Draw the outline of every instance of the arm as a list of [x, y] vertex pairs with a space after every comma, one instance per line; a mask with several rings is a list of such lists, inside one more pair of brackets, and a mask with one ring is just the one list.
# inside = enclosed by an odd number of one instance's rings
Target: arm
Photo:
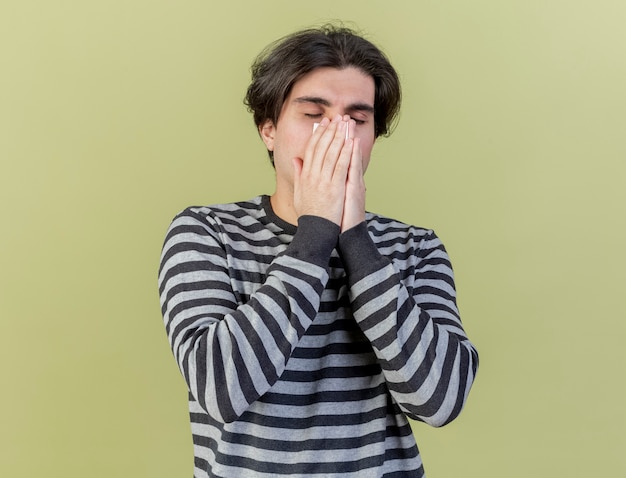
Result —
[[232, 289], [226, 253], [220, 238], [219, 225], [216, 219], [188, 210], [175, 218], [168, 232], [163, 249], [159, 274], [159, 288], [163, 316], [170, 345], [191, 393], [212, 418], [222, 422], [232, 422], [274, 384], [283, 371], [291, 353], [317, 313], [321, 294], [328, 278], [328, 260], [339, 235], [339, 226], [321, 218], [308, 216], [301, 218], [298, 231], [285, 251], [274, 259], [267, 270], [266, 278], [245, 304], [238, 304]]
[[436, 426], [442, 426], [453, 420], [461, 411], [476, 373], [478, 362], [477, 352], [466, 336], [458, 314], [452, 269], [444, 247], [434, 233], [430, 232], [408, 250], [412, 254], [408, 277], [404, 280], [392, 262], [381, 254], [369, 235], [365, 221], [340, 235], [339, 247], [348, 276], [351, 303], [355, 319], [371, 343], [380, 363], [389, 389], [396, 402], [409, 417]]

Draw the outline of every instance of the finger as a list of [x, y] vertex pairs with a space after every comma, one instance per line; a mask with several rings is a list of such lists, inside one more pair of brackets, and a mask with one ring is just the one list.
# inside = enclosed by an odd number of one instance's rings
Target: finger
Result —
[[[344, 115], [343, 119], [346, 121], [346, 126], [345, 141], [335, 168], [335, 174], [344, 181], [348, 180], [348, 175], [350, 174], [351, 164], [354, 160], [353, 157], [355, 153], [354, 146], [354, 135], [356, 123], [355, 121], [351, 119], [349, 115]], [[356, 150], [360, 157], [360, 148]]]
[[319, 139], [323, 133], [330, 122], [330, 119], [326, 117], [323, 117], [321, 121], [318, 123], [314, 123], [313, 127], [312, 138], [316, 138]]
[[325, 157], [323, 165], [323, 170], [326, 174], [333, 175], [335, 171], [338, 161], [346, 144], [346, 131], [349, 125], [341, 119], [336, 128], [334, 135], [331, 139], [331, 141], [325, 153]]
[[362, 157], [360, 146], [360, 138], [354, 138], [352, 146], [351, 157], [350, 165], [348, 173], [348, 181], [360, 181], [364, 174], [363, 168]]
[[348, 121], [348, 127], [347, 132], [346, 139], [353, 139], [355, 136], [355, 132], [356, 124], [355, 120], [351, 119], [348, 115], [346, 115], [348, 118], [347, 123]]
[[345, 141], [335, 165], [333, 173], [333, 182], [344, 184], [348, 181], [348, 177], [353, 154], [353, 139], [350, 138]]
[[341, 119], [342, 118], [338, 115], [331, 120], [324, 118], [318, 127], [314, 135], [320, 130], [320, 134], [317, 138], [317, 142], [309, 143], [312, 147], [306, 152], [309, 153], [308, 160], [313, 171], [318, 171], [322, 168], [326, 153], [335, 135]]
[[303, 158], [303, 168], [304, 174], [310, 175], [310, 174], [319, 172], [321, 168], [321, 161], [317, 155], [316, 157], [316, 150], [319, 149], [319, 142], [329, 128], [329, 125], [333, 129], [334, 127], [330, 119], [326, 117], [324, 117], [313, 131], [305, 149], [305, 152]]

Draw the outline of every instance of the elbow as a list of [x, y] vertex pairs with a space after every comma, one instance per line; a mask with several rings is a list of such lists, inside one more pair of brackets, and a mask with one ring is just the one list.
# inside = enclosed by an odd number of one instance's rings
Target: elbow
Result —
[[430, 418], [426, 418], [419, 420], [434, 428], [441, 428], [448, 424], [449, 423], [454, 420], [455, 417], [450, 417], [450, 418], [446, 420], [442, 420], [432, 419], [432, 417], [428, 417]]
[[432, 416], [428, 417], [423, 417], [424, 422], [432, 427], [437, 428], [441, 428], [447, 425], [456, 419], [460, 414], [462, 407], [457, 410], [455, 409], [452, 413], [444, 414], [436, 414]]
[[454, 372], [450, 375], [449, 380], [445, 389], [436, 390], [429, 401], [430, 405], [427, 416], [422, 415], [422, 421], [436, 428], [440, 428], [452, 422], [459, 416], [465, 405], [471, 388], [474, 382], [478, 366], [478, 355], [476, 349], [471, 345], [466, 349], [462, 349], [462, 352], [458, 358], [457, 366], [453, 368]]
[[411, 411], [403, 407], [404, 411], [408, 418], [422, 422], [434, 428], [441, 428], [452, 422], [459, 416], [462, 409], [462, 404], [458, 409], [455, 407], [451, 410], [444, 410], [440, 409], [433, 413], [432, 410], [425, 409], [425, 407], [420, 407]]
[[463, 369], [467, 373], [461, 373], [456, 376], [456, 380], [450, 380], [445, 388], [439, 386], [426, 401], [419, 404], [409, 404], [401, 405], [401, 407], [409, 418], [417, 420], [436, 428], [440, 428], [454, 421], [461, 413], [466, 403], [471, 388], [473, 384], [475, 375], [477, 361]]
[[452, 422], [454, 420], [460, 415], [460, 410], [456, 411], [452, 413], [440, 413], [428, 414], [426, 411], [422, 410], [412, 413], [405, 410], [407, 417], [414, 420], [422, 422], [434, 428], [441, 428]]

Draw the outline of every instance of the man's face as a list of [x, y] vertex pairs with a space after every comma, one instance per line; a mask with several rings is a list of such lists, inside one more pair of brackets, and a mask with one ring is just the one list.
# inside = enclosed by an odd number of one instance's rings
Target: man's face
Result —
[[283, 106], [276, 125], [269, 121], [259, 128], [262, 137], [268, 149], [273, 151], [277, 178], [277, 188], [281, 182], [286, 182], [285, 186], [293, 187], [293, 158], [303, 159], [307, 144], [311, 137], [314, 123], [318, 123], [325, 117], [331, 119], [337, 115], [349, 115], [356, 122], [354, 137], [360, 138], [361, 151], [364, 171], [367, 167], [375, 139], [374, 111], [375, 85], [372, 77], [353, 67], [342, 69], [325, 67], [314, 70], [295, 83]]

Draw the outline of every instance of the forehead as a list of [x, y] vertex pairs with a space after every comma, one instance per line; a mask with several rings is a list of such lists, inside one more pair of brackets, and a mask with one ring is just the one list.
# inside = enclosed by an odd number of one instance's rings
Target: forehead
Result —
[[375, 90], [374, 79], [369, 75], [354, 67], [349, 67], [341, 69], [328, 67], [323, 67], [311, 71], [294, 83], [288, 100], [292, 101], [301, 96], [314, 96], [327, 99], [332, 104], [338, 101], [361, 102], [374, 104]]

